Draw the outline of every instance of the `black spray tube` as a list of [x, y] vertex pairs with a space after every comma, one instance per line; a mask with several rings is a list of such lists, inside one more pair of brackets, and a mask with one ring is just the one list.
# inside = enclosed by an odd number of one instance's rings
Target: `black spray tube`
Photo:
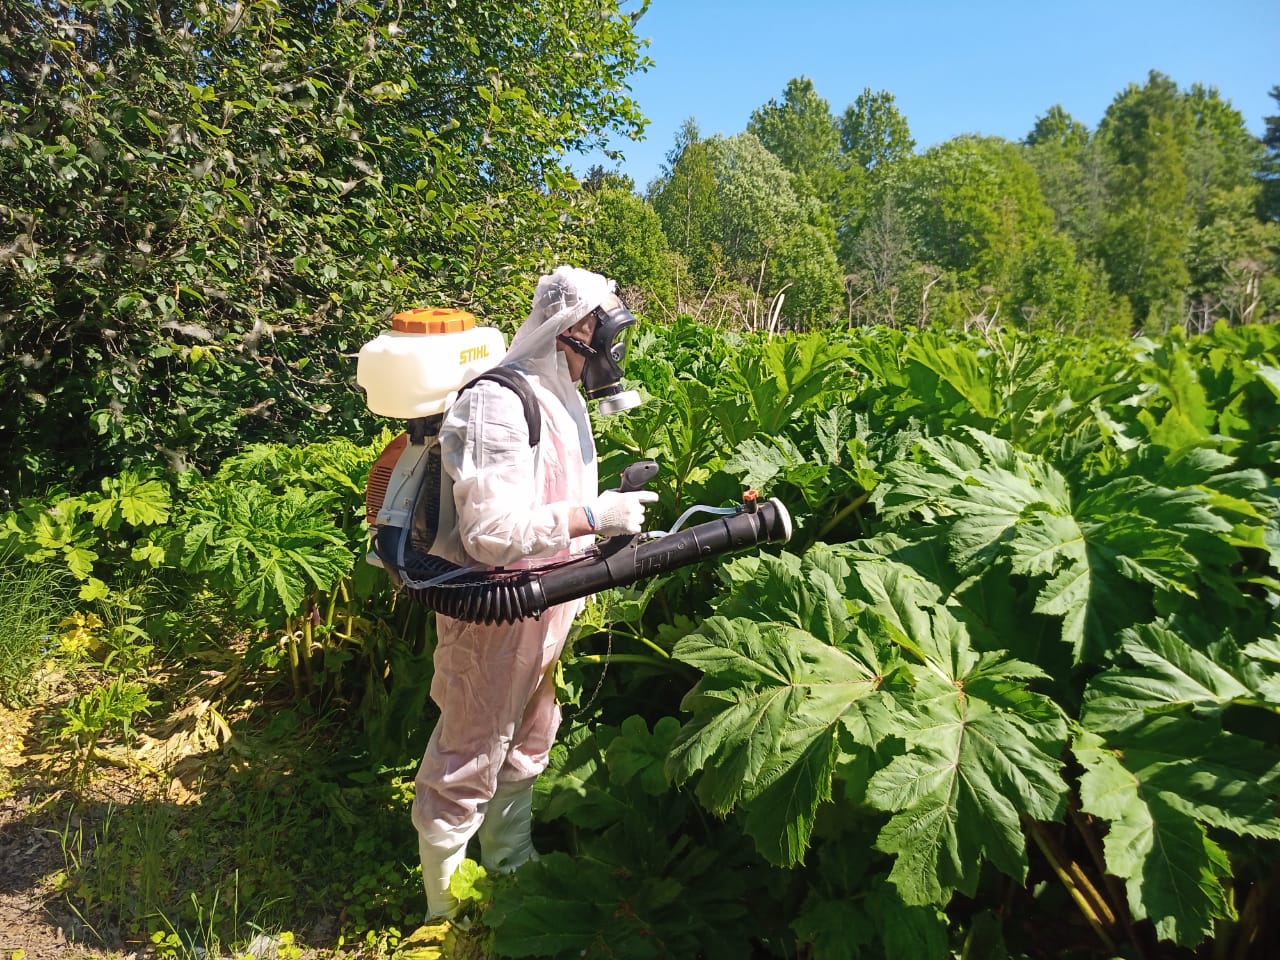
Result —
[[790, 516], [779, 501], [771, 500], [761, 504], [753, 504], [737, 513], [686, 528], [678, 532], [643, 541], [638, 537], [613, 538], [602, 545], [598, 554], [543, 572], [539, 576], [542, 595], [547, 606], [586, 596], [610, 587], [626, 586], [640, 580], [715, 556], [770, 542], [785, 542], [791, 534]]
[[[476, 623], [508, 623], [539, 615], [550, 607], [610, 588], [622, 586], [708, 558], [770, 542], [786, 542], [791, 536], [791, 519], [786, 509], [776, 498], [763, 503], [748, 501], [738, 512], [652, 539], [625, 536], [608, 539], [593, 553], [548, 569], [465, 572], [428, 588], [407, 588], [413, 599], [446, 616]], [[454, 563], [410, 550], [403, 569], [412, 579], [425, 579], [458, 570]], [[403, 529], [384, 526], [376, 535], [374, 546], [384, 563], [398, 555]]]

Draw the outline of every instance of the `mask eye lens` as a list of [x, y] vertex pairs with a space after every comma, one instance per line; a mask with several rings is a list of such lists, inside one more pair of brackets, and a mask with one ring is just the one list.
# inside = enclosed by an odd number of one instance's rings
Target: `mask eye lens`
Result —
[[621, 364], [626, 355], [631, 334], [631, 325], [618, 330], [610, 350], [610, 354], [617, 363]]

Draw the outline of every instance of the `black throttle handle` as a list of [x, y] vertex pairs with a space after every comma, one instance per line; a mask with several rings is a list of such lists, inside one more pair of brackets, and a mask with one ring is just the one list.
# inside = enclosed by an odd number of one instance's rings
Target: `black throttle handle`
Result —
[[[632, 462], [622, 470], [618, 490], [624, 493], [641, 491], [659, 473], [659, 466], [654, 460]], [[639, 543], [638, 535], [621, 534], [601, 541], [599, 545], [601, 557], [610, 557], [628, 546]]]
[[654, 460], [632, 462], [621, 472], [620, 492], [636, 492], [644, 489], [647, 485], [659, 472], [659, 466]]

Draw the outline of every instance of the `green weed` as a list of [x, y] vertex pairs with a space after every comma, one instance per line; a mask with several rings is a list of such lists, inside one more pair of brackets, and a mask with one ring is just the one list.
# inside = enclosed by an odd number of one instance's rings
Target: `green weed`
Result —
[[[128, 934], [150, 938], [156, 954], [176, 960], [188, 960], [204, 951], [233, 955], [252, 939], [267, 938], [276, 957], [285, 956], [282, 930], [307, 930], [307, 939], [330, 945], [341, 934], [351, 942], [388, 923], [415, 922], [422, 914], [420, 882], [412, 866], [416, 851], [403, 787], [382, 782], [345, 786], [308, 769], [286, 772], [247, 768], [239, 772], [213, 775], [199, 803], [180, 806], [161, 799], [111, 806], [92, 828], [86, 817], [83, 837], [68, 837], [67, 877], [61, 886], [82, 912]], [[321, 765], [334, 759], [316, 751], [307, 759]], [[244, 743], [244, 750], [257, 753], [262, 744]]]
[[10, 555], [0, 556], [0, 702], [19, 707], [32, 701], [39, 664], [45, 660], [53, 647], [59, 624], [70, 611], [73, 603], [69, 577], [64, 569], [54, 565], [29, 563]]
[[143, 686], [118, 676], [107, 685], [95, 688], [86, 694], [74, 697], [68, 706], [58, 711], [62, 721], [61, 736], [72, 741], [77, 749], [78, 757], [75, 772], [78, 778], [87, 774], [94, 758], [96, 747], [104, 737], [113, 733], [127, 739], [134, 735], [134, 720], [159, 704], [148, 697]]

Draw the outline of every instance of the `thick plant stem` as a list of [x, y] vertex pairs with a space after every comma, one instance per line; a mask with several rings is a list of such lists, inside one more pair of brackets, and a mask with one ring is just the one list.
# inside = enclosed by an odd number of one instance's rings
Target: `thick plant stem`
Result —
[[1263, 903], [1266, 897], [1265, 890], [1266, 882], [1260, 881], [1255, 883], [1246, 898], [1244, 906], [1240, 912], [1238, 921], [1235, 925], [1234, 946], [1232, 953], [1232, 960], [1245, 960], [1249, 955], [1251, 946], [1257, 934], [1258, 920], [1262, 913]]
[[304, 616], [303, 622], [301, 650], [299, 652], [299, 659], [305, 676], [306, 692], [309, 695], [314, 692], [314, 686], [311, 659], [314, 636], [312, 616], [308, 614]]
[[1080, 810], [1074, 795], [1070, 802], [1070, 818], [1082, 838], [1109, 893], [1116, 912], [1136, 953], [1141, 960], [1146, 960], [1146, 953], [1134, 928], [1124, 889], [1118, 879], [1107, 870], [1104, 855], [1097, 836], [1090, 823]]
[[1118, 922], [1115, 913], [1106, 897], [1100, 892], [1078, 862], [1067, 855], [1048, 832], [1036, 824], [1037, 829], [1041, 830], [1041, 840], [1051, 848], [1054, 855], [1069, 873], [1080, 888], [1090, 899], [1101, 919], [1109, 929], [1114, 929]]
[[1097, 892], [1090, 883], [1088, 887], [1096, 901], [1091, 903], [1090, 898], [1077, 882], [1076, 877], [1083, 875], [1078, 869], [1071, 871], [1063, 862], [1066, 858], [1055, 850], [1051, 841], [1045, 834], [1041, 825], [1033, 821], [1028, 821], [1028, 826], [1032, 837], [1045, 856], [1050, 866], [1079, 908], [1088, 923], [1109, 951], [1115, 952], [1116, 945], [1096, 907], [1101, 907], [1114, 925], [1114, 918], [1105, 903], [1097, 900]]
[[870, 492], [864, 492], [845, 506], [827, 523], [817, 532], [816, 539], [820, 540], [866, 502], [869, 497]]
[[292, 633], [286, 633], [284, 640], [289, 666], [289, 671], [292, 690], [295, 700], [300, 694], [300, 682], [297, 643]]
[[687, 672], [687, 667], [680, 663], [671, 660], [669, 656], [663, 659], [641, 654], [612, 654], [608, 655], [592, 654], [574, 655], [573, 660], [578, 663], [601, 664], [608, 662], [617, 664], [624, 663], [649, 666], [659, 669], [683, 674]]

